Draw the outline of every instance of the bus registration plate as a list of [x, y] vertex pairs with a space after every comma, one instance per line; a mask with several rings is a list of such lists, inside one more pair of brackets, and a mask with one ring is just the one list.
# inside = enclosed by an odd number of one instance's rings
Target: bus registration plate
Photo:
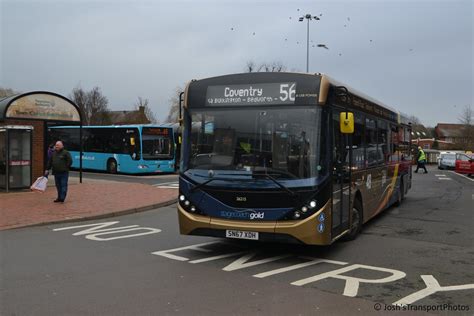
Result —
[[229, 238], [244, 239], [253, 240], [257, 240], [259, 239], [259, 235], [258, 232], [243, 231], [235, 230], [226, 230], [226, 237]]

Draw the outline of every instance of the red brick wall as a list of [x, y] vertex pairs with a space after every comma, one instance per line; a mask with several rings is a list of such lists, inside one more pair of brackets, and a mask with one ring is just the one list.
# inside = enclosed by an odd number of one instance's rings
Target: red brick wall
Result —
[[16, 120], [8, 119], [2, 124], [7, 125], [20, 125], [33, 126], [32, 155], [32, 178], [34, 182], [37, 177], [40, 177], [44, 171], [44, 155], [46, 149], [45, 145], [44, 134], [44, 121], [22, 120]]

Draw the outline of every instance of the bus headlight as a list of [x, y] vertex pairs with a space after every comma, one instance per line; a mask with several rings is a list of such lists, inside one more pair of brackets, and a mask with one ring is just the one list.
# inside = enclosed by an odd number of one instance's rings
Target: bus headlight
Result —
[[150, 168], [146, 165], [138, 165], [138, 169], [147, 169]]
[[308, 217], [312, 215], [317, 209], [318, 204], [316, 200], [312, 199], [301, 206], [294, 209], [286, 218], [289, 219], [303, 219]]
[[184, 194], [180, 194], [178, 197], [178, 201], [180, 205], [185, 211], [194, 213], [201, 214], [200, 210], [194, 205], [191, 202]]

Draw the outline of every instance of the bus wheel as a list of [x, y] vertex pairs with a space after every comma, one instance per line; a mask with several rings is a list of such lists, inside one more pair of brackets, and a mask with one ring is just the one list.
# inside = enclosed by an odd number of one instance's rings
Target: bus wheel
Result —
[[107, 172], [112, 174], [116, 174], [117, 172], [117, 163], [115, 159], [110, 159], [107, 163]]
[[346, 234], [343, 239], [345, 241], [350, 241], [355, 239], [361, 230], [363, 221], [362, 203], [361, 203], [359, 199], [356, 199], [353, 206], [352, 211], [352, 222], [351, 227], [349, 233]]

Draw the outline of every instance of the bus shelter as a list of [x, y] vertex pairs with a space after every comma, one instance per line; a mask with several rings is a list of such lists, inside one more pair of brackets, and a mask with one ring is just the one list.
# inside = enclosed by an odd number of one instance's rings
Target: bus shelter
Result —
[[56, 93], [44, 91], [32, 91], [34, 92], [23, 93], [0, 99], [0, 190], [19, 189], [28, 188], [36, 178], [42, 176], [47, 163], [48, 138], [47, 134], [48, 126], [55, 125], [80, 125], [81, 152], [79, 156], [80, 164], [80, 179], [82, 183], [82, 116], [79, 107], [69, 99]]

